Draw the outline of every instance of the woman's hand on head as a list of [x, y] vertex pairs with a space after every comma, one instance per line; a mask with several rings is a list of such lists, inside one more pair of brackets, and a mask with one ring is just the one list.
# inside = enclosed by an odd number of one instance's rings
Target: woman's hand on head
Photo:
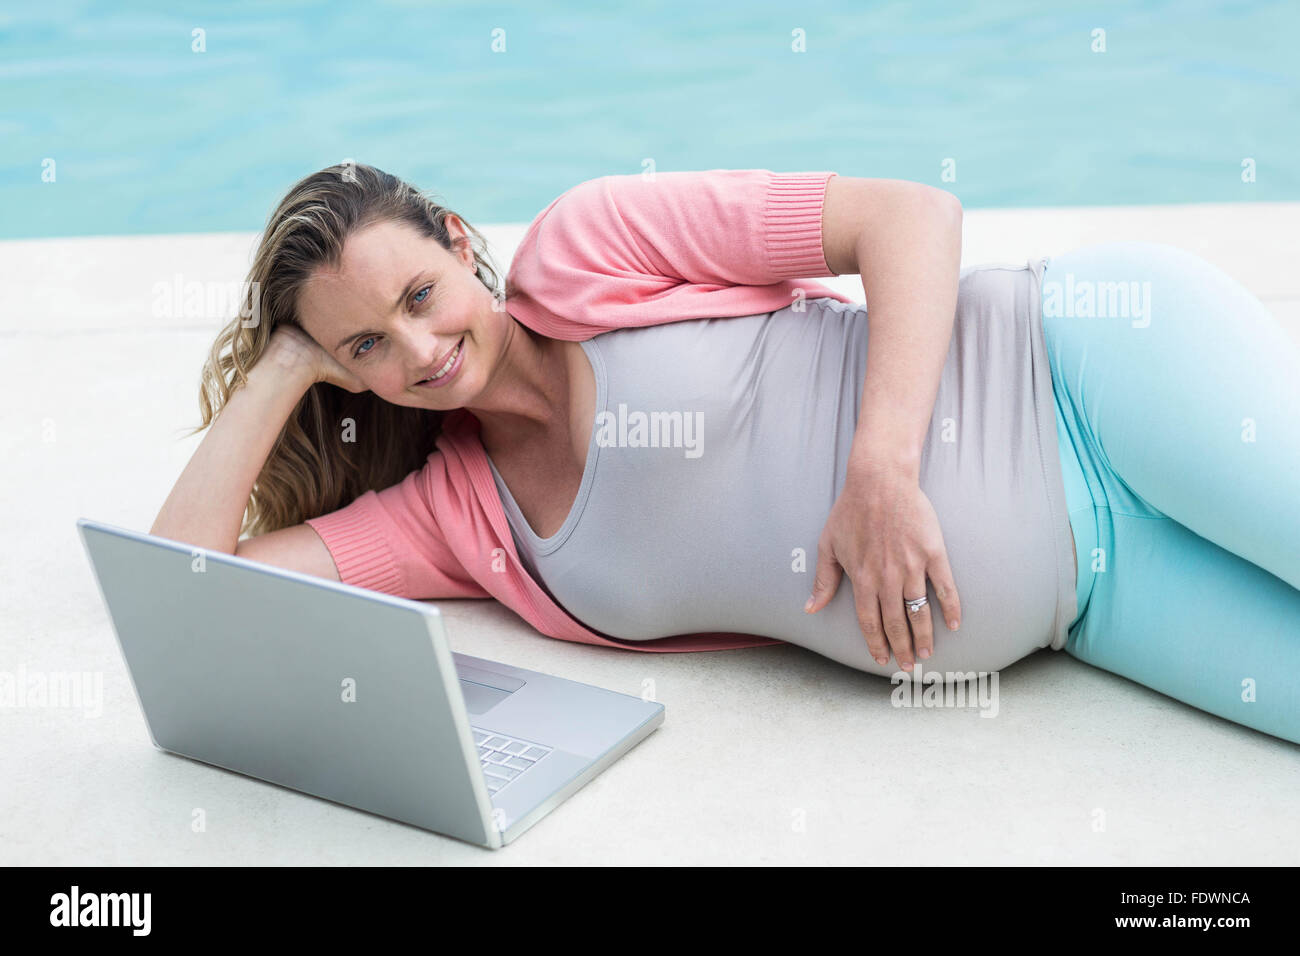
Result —
[[274, 330], [263, 359], [279, 368], [308, 377], [310, 382], [327, 382], [354, 393], [368, 391], [367, 387], [361, 380], [326, 351], [300, 327], [291, 323], [282, 323]]
[[943, 612], [942, 619], [960, 624], [960, 605], [936, 512], [913, 475], [886, 467], [873, 467], [852, 461], [843, 487], [819, 539], [814, 588], [805, 611], [815, 614], [833, 598], [845, 570], [849, 573], [859, 622], [873, 659], [887, 664], [891, 646], [900, 665], [910, 671], [914, 654], [924, 659], [933, 654], [933, 628], [929, 604], [911, 613], [903, 602], [927, 595], [926, 578], [932, 581]]

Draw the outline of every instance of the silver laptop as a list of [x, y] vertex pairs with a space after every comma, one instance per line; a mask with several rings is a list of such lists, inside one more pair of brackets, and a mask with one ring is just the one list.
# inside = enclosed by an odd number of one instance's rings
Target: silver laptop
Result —
[[663, 704], [450, 651], [438, 608], [81, 518], [76, 522], [106, 605], [153, 743], [160, 749], [490, 848], [506, 845], [656, 729], [664, 720]]

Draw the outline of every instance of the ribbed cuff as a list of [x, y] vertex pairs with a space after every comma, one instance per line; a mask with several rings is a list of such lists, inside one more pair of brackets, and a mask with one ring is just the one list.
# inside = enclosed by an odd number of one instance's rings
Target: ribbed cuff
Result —
[[400, 596], [405, 593], [403, 578], [384, 536], [384, 528], [378, 512], [382, 507], [374, 490], [367, 492], [342, 509], [304, 521], [320, 535], [331, 555], [338, 570], [342, 583], [362, 588]]
[[773, 173], [769, 182], [765, 209], [766, 247], [771, 271], [782, 279], [831, 275], [831, 271], [825, 259], [822, 237], [822, 219], [826, 184], [834, 171], [797, 173]]

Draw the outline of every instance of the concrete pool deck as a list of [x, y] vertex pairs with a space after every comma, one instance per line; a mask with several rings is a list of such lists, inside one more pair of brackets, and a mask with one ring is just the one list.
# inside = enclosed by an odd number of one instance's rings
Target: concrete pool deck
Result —
[[[181, 438], [198, 421], [197, 374], [222, 318], [158, 305], [168, 286], [237, 284], [245, 275], [253, 233], [5, 241], [0, 243], [0, 434], [4, 496], [0, 577], [3, 671], [101, 674], [102, 715], [57, 707], [0, 707], [6, 786], [0, 789], [0, 863], [41, 865], [186, 864], [1047, 864], [1128, 865], [1295, 864], [1300, 856], [1294, 808], [1300, 785], [1300, 746], [1236, 725], [1057, 652], [1042, 651], [1000, 673], [998, 719], [982, 719], [977, 709], [891, 707], [891, 684], [793, 646], [689, 654], [642, 654], [551, 640], [493, 601], [443, 601], [452, 649], [640, 696], [648, 680], [667, 709], [665, 725], [500, 854], [153, 749], [75, 527], [78, 516], [145, 531], [204, 434]], [[1300, 203], [966, 211], [963, 263], [1016, 262], [1106, 239], [1149, 239], [1179, 245], [1208, 259], [1252, 289], [1300, 343]], [[524, 226], [483, 227], [503, 269]], [[825, 280], [861, 301], [857, 276]], [[196, 807], [206, 814], [206, 831], [191, 829]]]

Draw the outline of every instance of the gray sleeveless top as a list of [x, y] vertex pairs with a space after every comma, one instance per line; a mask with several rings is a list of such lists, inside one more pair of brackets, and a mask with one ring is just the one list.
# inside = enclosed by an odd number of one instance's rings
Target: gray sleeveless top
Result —
[[[869, 343], [866, 306], [815, 298], [805, 307], [742, 317], [691, 320], [606, 332], [582, 343], [597, 380], [596, 414], [580, 489], [562, 528], [544, 540], [532, 531], [494, 465], [492, 471], [521, 560], [556, 603], [584, 625], [609, 637], [633, 641], [710, 631], [752, 634], [793, 642], [855, 667], [884, 673], [867, 652], [847, 574], [830, 604], [815, 616], [801, 610], [812, 589], [820, 533], [842, 486], [860, 409]], [[926, 669], [999, 668], [1042, 646], [1062, 647], [1075, 612], [1074, 568], [1056, 437], [1053, 400], [1039, 312], [1042, 259], [1024, 266], [975, 266], [962, 270], [952, 339], [921, 461], [920, 485], [936, 509], [963, 608], [962, 629], [949, 637], [932, 584], [928, 586], [937, 650]]]

